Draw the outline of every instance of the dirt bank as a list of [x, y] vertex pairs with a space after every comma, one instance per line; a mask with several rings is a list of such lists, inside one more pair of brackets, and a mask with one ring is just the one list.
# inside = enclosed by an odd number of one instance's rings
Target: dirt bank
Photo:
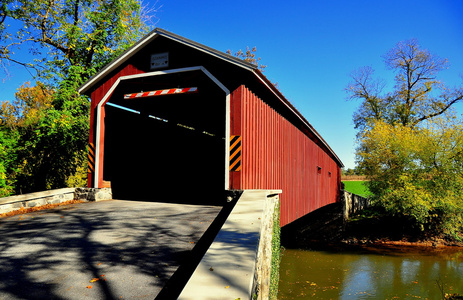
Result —
[[430, 230], [422, 230], [413, 226], [404, 219], [380, 216], [356, 219], [344, 222], [341, 211], [342, 205], [337, 203], [326, 206], [307, 215], [283, 227], [281, 233], [281, 242], [284, 247], [295, 249], [309, 249], [321, 247], [328, 245], [338, 247], [345, 247], [369, 245], [385, 247], [387, 245], [398, 247], [462, 247], [463, 243], [445, 236], [441, 236]]
[[347, 221], [344, 225], [341, 242], [348, 243], [386, 245], [408, 246], [427, 247], [462, 247], [463, 244], [455, 239], [448, 236], [442, 235], [431, 229], [422, 229], [413, 226], [408, 220], [399, 218], [383, 216], [378, 216], [374, 217]]

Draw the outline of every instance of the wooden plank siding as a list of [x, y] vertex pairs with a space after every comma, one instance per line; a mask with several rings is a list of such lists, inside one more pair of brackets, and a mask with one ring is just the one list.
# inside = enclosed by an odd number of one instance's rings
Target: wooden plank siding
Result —
[[[113, 85], [119, 78], [123, 76], [144, 73], [135, 67], [131, 64], [127, 64], [113, 75], [105, 79], [91, 94], [90, 124], [92, 127], [89, 133], [89, 143], [94, 143], [96, 140], [97, 125], [96, 118], [97, 106], [100, 101], [106, 94], [110, 90]], [[96, 166], [101, 170], [103, 169], [104, 153], [104, 122], [102, 122], [100, 132], [101, 138], [99, 142], [99, 166]], [[94, 173], [88, 173], [87, 179], [87, 183], [88, 187], [92, 187], [94, 180]], [[101, 171], [98, 181], [98, 186], [103, 186], [103, 175]], [[101, 115], [100, 119], [104, 121], [105, 113], [104, 104], [101, 110]]]
[[281, 227], [308, 213], [328, 204], [334, 203], [339, 200], [340, 177], [340, 169], [337, 163], [319, 146], [299, 129], [279, 114], [267, 104], [242, 85], [232, 93], [231, 110], [233, 115], [231, 127], [231, 135], [242, 135], [242, 171], [231, 173], [231, 188], [236, 189], [280, 189], [284, 191], [281, 197], [281, 215], [280, 219]]

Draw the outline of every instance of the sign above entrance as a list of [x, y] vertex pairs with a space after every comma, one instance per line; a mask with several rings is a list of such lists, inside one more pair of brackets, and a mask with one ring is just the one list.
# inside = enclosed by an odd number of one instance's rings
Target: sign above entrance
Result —
[[169, 53], [167, 52], [163, 53], [153, 54], [151, 56], [151, 62], [150, 66], [151, 70], [167, 67], [169, 66]]
[[130, 99], [147, 97], [151, 97], [165, 95], [177, 94], [188, 93], [193, 93], [198, 91], [198, 87], [190, 87], [188, 88], [180, 88], [168, 89], [160, 90], [145, 92], [126, 94], [124, 95], [124, 99]]

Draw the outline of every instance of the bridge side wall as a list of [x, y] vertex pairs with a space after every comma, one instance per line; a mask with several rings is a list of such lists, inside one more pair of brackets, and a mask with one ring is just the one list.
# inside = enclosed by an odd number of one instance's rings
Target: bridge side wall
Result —
[[18, 210], [31, 208], [51, 204], [57, 204], [72, 200], [80, 200], [93, 201], [108, 200], [112, 198], [111, 189], [107, 188], [100, 189], [88, 188], [64, 188], [60, 189], [56, 189], [38, 192], [12, 196], [0, 198], [0, 214], [3, 214]]
[[244, 86], [241, 86], [232, 93], [231, 106], [231, 135], [242, 135], [242, 169], [238, 172], [230, 172], [230, 186], [234, 189], [279, 189], [283, 191], [281, 195], [280, 225], [283, 226], [323, 206], [340, 201], [340, 167], [336, 162], [320, 145], [316, 138], [309, 136]]
[[[274, 218], [279, 216], [275, 212], [278, 208], [278, 194], [282, 191], [252, 190], [245, 190], [237, 201], [225, 222], [204, 255], [180, 294], [176, 299], [182, 300], [211, 299], [276, 299], [276, 292], [278, 280], [279, 264], [273, 258], [279, 261], [279, 231], [274, 231]], [[277, 233], [277, 240], [272, 240]]]
[[371, 204], [370, 199], [357, 195], [347, 191], [343, 190], [341, 197], [342, 195], [341, 201], [343, 204], [343, 216], [344, 220], [349, 220], [351, 216], [364, 209], [369, 207]]

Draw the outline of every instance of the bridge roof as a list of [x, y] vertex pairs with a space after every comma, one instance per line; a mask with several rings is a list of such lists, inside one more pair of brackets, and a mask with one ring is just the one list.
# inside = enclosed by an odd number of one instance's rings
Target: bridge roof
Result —
[[[102, 82], [116, 70], [156, 39], [160, 37], [166, 38], [211, 56], [223, 62], [227, 65], [238, 67], [246, 76], [238, 78], [244, 81], [240, 84], [252, 84], [267, 95], [277, 100], [284, 109], [288, 111], [297, 122], [302, 124], [310, 133], [312, 137], [319, 141], [316, 143], [323, 147], [337, 163], [341, 167], [345, 166], [336, 154], [327, 143], [308, 121], [304, 117], [262, 73], [256, 65], [247, 62], [241, 59], [178, 35], [162, 29], [156, 28], [124, 52], [87, 81], [77, 90], [81, 94], [90, 95]], [[234, 71], [229, 70], [227, 77], [229, 81], [237, 81], [236, 74], [234, 79], [230, 79]]]

